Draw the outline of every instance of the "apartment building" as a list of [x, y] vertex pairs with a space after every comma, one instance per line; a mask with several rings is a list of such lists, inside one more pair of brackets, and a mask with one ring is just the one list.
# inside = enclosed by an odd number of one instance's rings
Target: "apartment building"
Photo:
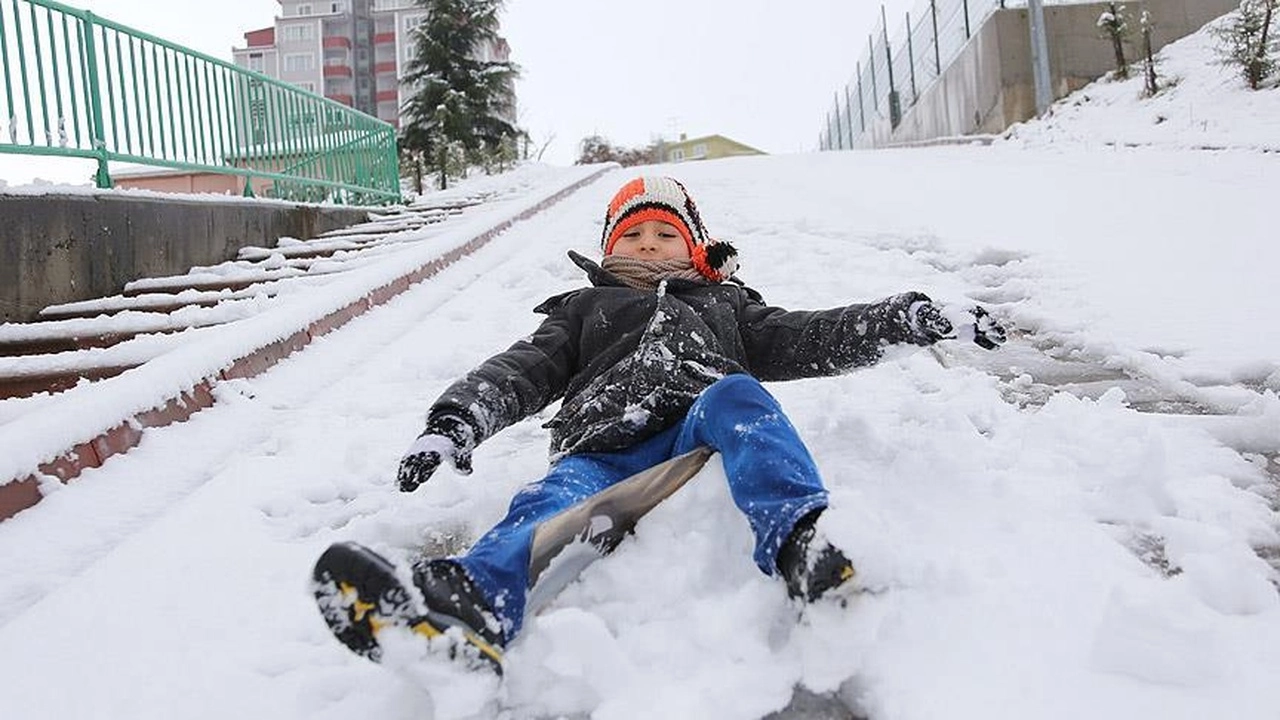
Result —
[[[232, 49], [236, 64], [335, 100], [399, 127], [400, 109], [413, 90], [400, 82], [414, 54], [413, 29], [425, 19], [426, 11], [409, 0], [276, 0], [282, 6], [273, 26], [244, 33], [245, 47]], [[511, 50], [504, 39], [479, 50], [481, 61], [507, 61]]]

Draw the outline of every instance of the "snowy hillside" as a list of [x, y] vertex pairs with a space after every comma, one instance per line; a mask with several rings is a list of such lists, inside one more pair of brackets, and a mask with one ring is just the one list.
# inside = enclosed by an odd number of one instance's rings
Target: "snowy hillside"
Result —
[[[1280, 152], [1280, 87], [1247, 92], [1238, 67], [1222, 65], [1217, 48], [1220, 42], [1207, 28], [1164, 48], [1158, 55], [1156, 65], [1161, 91], [1153, 98], [1144, 98], [1143, 66], [1135, 63], [1131, 78], [1123, 81], [1101, 80], [1056, 104], [1046, 119], [1015, 126], [1007, 135], [1014, 143], [1034, 148], [1065, 142], [1090, 145], [1129, 145], [1203, 149], [1241, 148]], [[1210, 27], [1224, 25], [1226, 18], [1211, 23]]]
[[[546, 469], [546, 413], [502, 432], [477, 450], [469, 478], [443, 471], [412, 496], [394, 489], [395, 462], [421, 428], [424, 410], [455, 377], [536, 327], [538, 301], [584, 282], [564, 250], [595, 254], [606, 201], [636, 170], [616, 171], [503, 234], [479, 251], [255, 378], [219, 384], [217, 405], [187, 422], [147, 433], [141, 444], [0, 526], [0, 700], [5, 720], [120, 718], [139, 720], [266, 718], [273, 720], [476, 718], [868, 718], [872, 720], [1274, 719], [1280, 704], [1280, 461], [1280, 297], [1274, 204], [1280, 173], [1275, 155], [1246, 149], [1270, 145], [1250, 103], [1271, 101], [1201, 77], [1188, 59], [1188, 74], [1167, 97], [1211, 98], [1223, 152], [1188, 150], [1202, 141], [1158, 141], [1161, 128], [1121, 82], [1085, 90], [1115, 102], [1065, 103], [1050, 121], [1019, 127], [1014, 141], [975, 147], [760, 157], [644, 169], [680, 177], [698, 201], [711, 232], [742, 250], [742, 277], [771, 303], [796, 309], [829, 307], [917, 288], [946, 303], [982, 303], [1014, 330], [1009, 345], [994, 353], [963, 345], [895, 350], [878, 365], [838, 377], [770, 385], [809, 444], [833, 496], [825, 527], [854, 560], [862, 593], [845, 609], [823, 604], [802, 611], [751, 564], [751, 533], [730, 500], [717, 460], [654, 512], [613, 556], [595, 564], [535, 619], [510, 650], [504, 684], [430, 664], [377, 666], [352, 655], [332, 638], [316, 611], [306, 582], [316, 556], [333, 541], [356, 540], [398, 559], [462, 547], [501, 516], [512, 493]], [[1099, 134], [1104, 113], [1132, 136]]]

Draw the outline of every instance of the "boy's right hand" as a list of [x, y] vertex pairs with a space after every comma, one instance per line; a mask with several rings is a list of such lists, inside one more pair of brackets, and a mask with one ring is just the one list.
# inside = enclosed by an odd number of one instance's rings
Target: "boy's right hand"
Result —
[[459, 474], [468, 475], [472, 472], [471, 455], [475, 445], [475, 432], [471, 424], [463, 418], [453, 415], [431, 416], [425, 430], [402, 457], [397, 476], [400, 491], [411, 492], [428, 481], [445, 458]]

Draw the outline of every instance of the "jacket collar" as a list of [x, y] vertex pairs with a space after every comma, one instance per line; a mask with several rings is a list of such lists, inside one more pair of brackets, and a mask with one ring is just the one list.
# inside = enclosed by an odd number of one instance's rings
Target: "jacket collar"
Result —
[[576, 265], [586, 272], [588, 279], [593, 286], [626, 286], [616, 275], [603, 269], [599, 263], [572, 250], [568, 250], [568, 256]]

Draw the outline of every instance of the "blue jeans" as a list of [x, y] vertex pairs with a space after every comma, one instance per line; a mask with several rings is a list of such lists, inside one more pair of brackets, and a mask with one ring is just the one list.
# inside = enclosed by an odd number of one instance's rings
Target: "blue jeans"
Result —
[[546, 477], [521, 489], [512, 500], [506, 517], [461, 557], [456, 558], [480, 588], [498, 616], [508, 642], [520, 631], [525, 611], [531, 544], [536, 525], [544, 520], [627, 477], [702, 445], [720, 453], [734, 503], [746, 516], [755, 535], [754, 563], [766, 574], [774, 575], [777, 550], [801, 516], [827, 505], [827, 496], [813, 459], [775, 398], [753, 377], [737, 373], [722, 379], [702, 392], [679, 425], [618, 452], [568, 455], [553, 465]]

